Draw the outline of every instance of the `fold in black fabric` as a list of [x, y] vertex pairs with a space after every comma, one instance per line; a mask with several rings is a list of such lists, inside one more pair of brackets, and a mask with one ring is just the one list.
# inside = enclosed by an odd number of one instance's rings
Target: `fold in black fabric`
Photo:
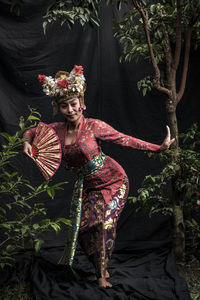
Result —
[[[67, 270], [65, 266], [58, 266], [40, 257], [36, 258], [32, 266], [31, 274], [31, 278], [33, 290], [36, 300], [58, 299], [61, 300], [67, 299], [74, 300], [86, 300], [94, 299], [98, 300], [102, 299], [125, 300], [188, 300], [190, 299], [185, 281], [179, 277], [174, 267], [174, 258], [172, 252], [168, 249], [158, 249], [157, 251], [149, 252], [145, 251], [136, 253], [115, 253], [110, 261], [108, 270], [111, 276], [109, 280], [113, 286], [112, 288], [99, 288], [96, 282], [90, 281], [85, 278], [93, 272], [84, 256], [79, 254], [75, 264], [75, 269], [82, 279], [79, 281], [69, 281]], [[48, 255], [51, 256], [51, 250]]]
[[[28, 251], [24, 253], [17, 259], [17, 263], [14, 268], [8, 268], [0, 273], [0, 284], [4, 284], [10, 282], [18, 282], [21, 280], [28, 280], [31, 282], [33, 295], [36, 300], [62, 300], [66, 299], [75, 300], [89, 300], [93, 299], [112, 300], [190, 300], [190, 298], [186, 282], [178, 275], [173, 252], [171, 247], [171, 243], [169, 231], [170, 225], [170, 219], [162, 216], [151, 219], [143, 217], [143, 221], [146, 227], [146, 236], [154, 233], [151, 239], [147, 239], [143, 240], [142, 234], [144, 228], [136, 228], [137, 218], [131, 214], [127, 218], [126, 209], [119, 222], [118, 226], [116, 244], [112, 257], [108, 265], [108, 270], [110, 274], [109, 280], [113, 286], [112, 288], [102, 288], [98, 287], [97, 282], [93, 282], [86, 279], [89, 275], [94, 274], [94, 269], [81, 249], [78, 244], [73, 266], [80, 279], [79, 281], [71, 281], [71, 274], [66, 266], [57, 264], [65, 246], [51, 246], [49, 240], [49, 247], [43, 248], [40, 254], [31, 259]], [[160, 229], [157, 233], [154, 227], [156, 223]], [[150, 228], [149, 224], [153, 225]]]
[[[57, 265], [57, 262], [62, 252], [63, 247], [51, 247], [44, 249], [41, 256], [35, 258], [31, 268], [30, 277], [33, 289], [33, 293], [37, 300], [57, 299], [62, 300], [66, 299], [79, 300], [101, 299], [126, 300], [190, 300], [186, 282], [177, 273], [173, 252], [171, 249], [170, 226], [170, 218], [161, 216], [158, 216], [151, 219], [143, 217], [143, 227], [137, 225], [138, 221], [141, 216], [136, 217], [133, 212], [130, 214], [130, 205], [126, 205], [118, 224], [117, 231], [117, 238], [114, 252], [108, 266], [108, 270], [110, 274], [110, 279], [108, 279], [112, 284], [113, 288], [99, 288], [96, 282], [92, 282], [86, 279], [90, 275], [94, 273], [94, 269], [78, 245], [73, 267], [82, 280], [76, 281], [69, 281], [70, 275], [66, 266]], [[128, 216], [127, 210], [129, 210], [130, 215]], [[146, 228], [146, 232], [144, 234], [144, 228]], [[146, 238], [144, 239], [146, 233]]]

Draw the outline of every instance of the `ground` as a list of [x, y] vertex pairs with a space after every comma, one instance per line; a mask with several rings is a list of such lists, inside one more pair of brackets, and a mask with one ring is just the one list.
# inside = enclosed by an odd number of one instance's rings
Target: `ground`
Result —
[[179, 275], [186, 280], [191, 297], [192, 300], [200, 300], [200, 261], [194, 258], [189, 261], [185, 263], [179, 264], [178, 267]]
[[[188, 262], [184, 263], [178, 265], [178, 269], [180, 276], [186, 280], [191, 297], [192, 300], [200, 300], [200, 261], [196, 259], [193, 259]], [[21, 282], [17, 284], [7, 285], [0, 289], [0, 300], [13, 300], [11, 299], [20, 300], [33, 300], [33, 296], [32, 298], [31, 293], [30, 283], [26, 282]]]

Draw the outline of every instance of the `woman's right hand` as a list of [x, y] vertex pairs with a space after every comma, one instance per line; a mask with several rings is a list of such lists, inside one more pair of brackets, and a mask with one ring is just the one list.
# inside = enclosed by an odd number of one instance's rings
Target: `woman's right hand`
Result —
[[23, 153], [32, 158], [32, 147], [30, 143], [26, 142], [24, 142], [24, 146]]

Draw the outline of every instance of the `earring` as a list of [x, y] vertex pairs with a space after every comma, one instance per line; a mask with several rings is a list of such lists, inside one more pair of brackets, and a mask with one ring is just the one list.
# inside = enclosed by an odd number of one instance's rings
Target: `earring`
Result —
[[86, 110], [86, 106], [80, 106], [79, 109], [79, 111], [83, 111]]

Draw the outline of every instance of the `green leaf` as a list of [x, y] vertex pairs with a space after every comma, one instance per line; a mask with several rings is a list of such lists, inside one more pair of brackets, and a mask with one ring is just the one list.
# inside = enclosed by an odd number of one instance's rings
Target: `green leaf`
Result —
[[141, 83], [143, 82], [139, 81], [138, 80], [137, 85], [138, 90], [140, 90], [141, 86]]
[[36, 223], [34, 225], [33, 223], [33, 228], [36, 230], [41, 227], [40, 226], [40, 225]]
[[137, 197], [128, 197], [128, 199], [129, 199], [131, 203], [135, 203], [139, 200], [138, 199]]
[[6, 214], [6, 210], [1, 207], [0, 206], [0, 211], [4, 212], [2, 213], [5, 214]]
[[11, 224], [7, 223], [2, 223], [1, 225], [0, 223], [0, 227], [6, 228], [7, 229], [11, 229], [13, 226]]
[[43, 30], [45, 36], [46, 34], [46, 27], [48, 23], [49, 22], [45, 21], [43, 23]]
[[48, 195], [53, 199], [55, 195], [55, 191], [50, 187], [48, 187], [47, 190]]
[[5, 132], [4, 132], [0, 133], [1, 137], [2, 136], [9, 141], [11, 140], [12, 136], [11, 136], [7, 133]]
[[36, 239], [35, 242], [35, 251], [38, 252], [40, 251], [41, 247], [41, 246], [44, 242], [44, 241], [40, 239]]
[[61, 229], [61, 228], [58, 224], [54, 223], [50, 224], [50, 225], [56, 232], [56, 233], [60, 231]]
[[6, 204], [6, 205], [9, 209], [10, 211], [12, 207], [10, 204]]
[[121, 10], [122, 1], [120, 0], [117, 1], [117, 6], [118, 10]]
[[10, 245], [12, 244], [9, 245], [6, 247], [6, 251], [11, 252], [13, 252], [16, 248], [16, 246], [14, 245]]
[[90, 17], [90, 19], [92, 22], [93, 23], [97, 26], [100, 26], [100, 24], [99, 20], [95, 19], [92, 17]]
[[71, 221], [67, 219], [63, 218], [59, 218], [55, 221], [57, 222], [61, 222], [67, 225], [71, 225]]
[[21, 230], [23, 236], [28, 230], [29, 232], [29, 226], [25, 225], [23, 226], [22, 226]]
[[44, 219], [42, 220], [41, 220], [39, 224], [41, 225], [39, 226], [44, 226], [49, 225], [50, 221], [50, 219]]
[[37, 116], [30, 115], [27, 120], [29, 121], [34, 120], [39, 120], [40, 122], [40, 118], [36, 117]]
[[145, 96], [147, 91], [147, 88], [143, 88], [142, 92], [143, 96]]
[[35, 188], [29, 184], [24, 184], [32, 190], [35, 191]]

